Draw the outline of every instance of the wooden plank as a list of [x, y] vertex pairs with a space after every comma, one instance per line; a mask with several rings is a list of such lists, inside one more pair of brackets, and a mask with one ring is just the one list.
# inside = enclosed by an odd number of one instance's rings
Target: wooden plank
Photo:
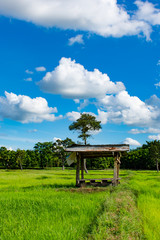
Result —
[[108, 145], [75, 145], [65, 149], [65, 151], [70, 152], [94, 152], [92, 153], [98, 152], [102, 153], [103, 152], [122, 152], [129, 151], [129, 145], [127, 144], [112, 144]]
[[[103, 181], [107, 180], [107, 181], [111, 180], [111, 181], [115, 179], [113, 178], [99, 178], [97, 179], [82, 179], [79, 181], [84, 181], [82, 180], [89, 181], [93, 180], [96, 181], [102, 181], [105, 180]], [[122, 178], [118, 178], [115, 180], [120, 180]]]

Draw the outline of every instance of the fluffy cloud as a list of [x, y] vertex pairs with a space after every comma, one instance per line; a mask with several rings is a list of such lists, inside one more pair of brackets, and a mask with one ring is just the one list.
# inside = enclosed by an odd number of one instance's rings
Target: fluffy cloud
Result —
[[138, 0], [135, 2], [138, 7], [138, 11], [136, 13], [135, 17], [140, 20], [145, 21], [152, 25], [160, 25], [160, 9], [156, 8], [153, 4], [147, 1], [143, 2], [143, 1]]
[[36, 67], [35, 69], [36, 71], [41, 72], [46, 71], [46, 68], [43, 66], [39, 66], [41, 67]]
[[71, 121], [76, 121], [79, 117], [80, 119], [81, 114], [79, 112], [71, 111], [73, 112], [68, 112], [66, 115], [67, 118]]
[[81, 34], [80, 34], [76, 35], [76, 36], [69, 39], [68, 45], [72, 46], [72, 45], [76, 43], [83, 44], [84, 44], [83, 35]]
[[0, 116], [1, 120], [5, 118], [6, 118], [18, 121], [23, 123], [36, 122], [41, 122], [45, 120], [48, 121], [54, 121], [57, 119], [62, 117], [63, 116], [56, 117], [53, 113], [57, 113], [57, 108], [48, 107], [48, 103], [45, 99], [40, 97], [34, 98], [33, 99], [27, 96], [22, 95], [18, 95], [11, 93], [5, 92], [5, 97], [0, 97]]
[[126, 138], [123, 142], [124, 144], [128, 144], [132, 146], [141, 146], [141, 145], [138, 141], [131, 138]]
[[[123, 5], [118, 4], [116, 0], [66, 0], [24, 0], [0, 0], [0, 14], [6, 16], [15, 18], [29, 22], [46, 27], [57, 27], [63, 29], [68, 29], [88, 31], [94, 33], [107, 37], [109, 36], [118, 37], [133, 35], [138, 35], [142, 32], [148, 39], [151, 31], [150, 25], [147, 22], [140, 18], [139, 19], [133, 18], [133, 13], [128, 12], [124, 9]], [[140, 1], [136, 1], [139, 8], [140, 8]]]
[[122, 82], [117, 82], [115, 83], [110, 80], [107, 74], [102, 74], [98, 69], [94, 69], [92, 72], [85, 69], [82, 65], [75, 62], [75, 60], [72, 61], [70, 58], [65, 58], [63, 57], [60, 61], [58, 66], [51, 72], [48, 72], [44, 77], [38, 84], [42, 91], [54, 94], [61, 94], [63, 97], [76, 99], [89, 98], [96, 98], [103, 97], [107, 94], [116, 93], [125, 89], [125, 88]]
[[122, 122], [128, 125], [135, 125], [143, 127], [144, 126], [148, 126], [148, 127], [152, 125], [157, 124], [160, 116], [160, 112], [159, 109], [157, 109], [155, 105], [151, 105], [147, 104], [139, 99], [138, 97], [134, 96], [130, 96], [127, 91], [122, 91], [120, 92], [114, 96], [113, 95], [109, 95], [105, 96], [105, 98], [99, 100], [99, 104], [104, 111], [105, 109], [107, 113], [107, 117], [110, 122], [116, 123], [120, 123]]

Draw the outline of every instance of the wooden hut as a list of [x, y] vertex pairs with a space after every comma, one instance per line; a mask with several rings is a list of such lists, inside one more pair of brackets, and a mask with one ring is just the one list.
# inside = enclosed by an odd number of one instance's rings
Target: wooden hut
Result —
[[[129, 151], [129, 145], [127, 144], [120, 144], [112, 145], [114, 144], [111, 144], [107, 145], [74, 145], [65, 149], [66, 152], [76, 153], [77, 162], [76, 171], [76, 186], [83, 186], [87, 184], [89, 184], [95, 186], [101, 186], [99, 185], [105, 186], [109, 184], [111, 184], [115, 186], [119, 183], [120, 178], [119, 177], [120, 161], [121, 155], [128, 151]], [[114, 171], [113, 178], [93, 179], [84, 179], [84, 159], [91, 158], [95, 158], [98, 157], [114, 157]], [[80, 176], [80, 169], [81, 171], [81, 179]]]

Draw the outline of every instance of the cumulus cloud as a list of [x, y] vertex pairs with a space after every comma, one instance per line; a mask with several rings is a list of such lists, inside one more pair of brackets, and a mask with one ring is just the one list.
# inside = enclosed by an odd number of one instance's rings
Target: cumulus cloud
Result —
[[68, 112], [66, 115], [67, 118], [71, 121], [76, 121], [79, 117], [80, 119], [81, 114], [79, 112], [71, 111], [73, 112]]
[[[137, 20], [135, 16], [133, 19], [134, 14], [127, 10], [121, 5], [117, 3], [117, 0], [76, 0], [48, 0], [50, 1], [42, 0], [5, 0], [0, 0], [0, 14], [4, 16], [12, 17], [46, 27], [57, 27], [63, 29], [67, 29], [87, 31], [98, 34], [105, 37], [111, 36], [116, 37], [144, 34], [148, 39], [151, 31], [151, 28], [145, 17], [145, 22], [140, 16]], [[142, 7], [140, 6], [141, 1], [137, 1], [138, 8]]]
[[34, 69], [38, 72], [42, 72], [46, 71], [46, 68], [43, 66], [39, 66], [41, 67], [37, 67]]
[[124, 123], [128, 125], [135, 125], [143, 127], [154, 125], [156, 123], [158, 123], [158, 120], [160, 116], [160, 112], [159, 109], [157, 109], [155, 105], [147, 104], [139, 99], [138, 97], [134, 96], [130, 96], [127, 91], [121, 91], [114, 96], [114, 95], [105, 96], [103, 99], [99, 99], [99, 104], [104, 111], [105, 109], [107, 113], [107, 117], [109, 121], [109, 122], [118, 123]]
[[76, 43], [80, 44], [84, 44], [83, 35], [81, 34], [80, 34], [76, 35], [76, 36], [69, 39], [68, 41], [68, 45], [71, 46], [75, 44]]
[[148, 1], [143, 2], [143, 1], [138, 0], [134, 3], [138, 6], [138, 11], [137, 11], [135, 16], [136, 18], [137, 19], [147, 22], [152, 25], [160, 25], [160, 9], [156, 8], [154, 4]]
[[111, 81], [107, 74], [101, 73], [98, 69], [94, 69], [94, 71], [89, 71], [85, 69], [83, 65], [76, 63], [74, 59], [73, 62], [70, 58], [66, 58], [62, 57], [60, 61], [58, 66], [51, 72], [47, 72], [43, 78], [38, 84], [42, 91], [54, 94], [59, 94], [67, 98], [79, 99], [90, 98], [96, 98], [103, 97], [107, 94], [116, 93], [125, 89], [124, 83], [120, 82], [115, 83]]
[[126, 138], [123, 142], [124, 144], [128, 144], [132, 146], [141, 146], [141, 145], [138, 141], [131, 138]]
[[2, 121], [5, 117], [6, 118], [18, 121], [23, 123], [36, 122], [41, 122], [45, 120], [48, 121], [54, 121], [57, 119], [61, 118], [63, 116], [60, 116], [56, 117], [53, 113], [57, 113], [57, 108], [48, 107], [48, 103], [47, 102], [44, 98], [40, 97], [34, 98], [33, 99], [27, 96], [21, 95], [17, 95], [13, 93], [11, 93], [5, 92], [5, 97], [0, 97], [0, 117]]

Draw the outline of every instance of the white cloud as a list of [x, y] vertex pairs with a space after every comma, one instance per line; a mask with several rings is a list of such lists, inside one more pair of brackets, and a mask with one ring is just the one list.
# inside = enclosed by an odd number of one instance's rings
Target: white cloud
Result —
[[37, 129], [32, 129], [27, 131], [30, 133], [34, 133], [38, 131]]
[[25, 78], [27, 79], [23, 79], [26, 81], [32, 81], [32, 78]]
[[80, 34], [76, 35], [76, 36], [69, 39], [68, 44], [70, 46], [71, 46], [76, 43], [80, 44], [84, 44], [83, 35], [81, 34]]
[[145, 2], [138, 0], [135, 2], [138, 7], [138, 11], [136, 13], [135, 17], [140, 20], [145, 21], [152, 25], [160, 25], [160, 9], [156, 8], [154, 4], [150, 2], [146, 1]]
[[98, 113], [97, 118], [98, 121], [101, 121], [101, 124], [106, 124], [108, 119], [108, 115], [107, 112], [102, 111], [98, 109]]
[[160, 140], [160, 134], [156, 135], [150, 135], [147, 137], [151, 140]]
[[132, 146], [141, 146], [141, 145], [138, 141], [131, 138], [126, 138], [123, 142], [124, 144], [128, 144]]
[[138, 97], [134, 96], [130, 96], [127, 91], [121, 91], [114, 96], [112, 95], [108, 95], [104, 98], [103, 99], [99, 99], [99, 104], [103, 110], [107, 111], [107, 117], [109, 122], [118, 123], [119, 123], [123, 122], [124, 124], [142, 126], [140, 127], [146, 126], [148, 127], [155, 124], [156, 123], [158, 123], [158, 119], [160, 116], [160, 111], [154, 106], [147, 104], [139, 99]]
[[46, 69], [44, 66], [39, 66], [41, 67], [36, 67], [35, 70], [39, 72], [43, 72], [47, 70]]
[[79, 104], [80, 103], [80, 99], [73, 99], [76, 104]]
[[98, 69], [94, 69], [92, 72], [85, 69], [82, 65], [75, 62], [75, 60], [72, 61], [70, 58], [66, 58], [62, 57], [60, 61], [58, 66], [51, 72], [47, 72], [45, 76], [38, 84], [42, 91], [54, 94], [61, 94], [63, 97], [76, 99], [91, 98], [96, 98], [103, 97], [107, 94], [116, 93], [125, 89], [124, 83], [120, 82], [115, 83], [111, 81], [107, 74], [102, 74]]
[[27, 70], [24, 71], [28, 74], [33, 74], [33, 71], [31, 71], [27, 69]]
[[157, 86], [156, 87], [156, 88], [160, 87], [160, 82], [157, 83], [153, 85]]
[[45, 120], [48, 121], [54, 121], [57, 119], [62, 117], [63, 116], [56, 117], [53, 113], [57, 113], [57, 108], [48, 107], [48, 103], [47, 102], [44, 98], [40, 97], [34, 98], [33, 99], [27, 96], [22, 95], [18, 95], [11, 93], [5, 92], [5, 97], [0, 97], [0, 118], [2, 119], [6, 118], [18, 121], [23, 123], [36, 122], [41, 122]]
[[129, 133], [134, 134], [138, 134], [153, 133], [160, 133], [160, 129], [154, 128], [150, 128], [146, 129], [131, 129], [129, 132]]
[[[133, 35], [138, 35], [143, 33], [148, 39], [151, 31], [150, 25], [147, 22], [143, 20], [144, 17], [137, 20], [136, 17], [133, 20], [133, 12], [127, 12], [123, 6], [117, 3], [117, 0], [66, 0], [23, 0], [0, 0], [0, 14], [4, 16], [12, 17], [46, 27], [57, 27], [63, 29], [67, 29], [87, 31], [98, 34], [102, 36], [109, 37], [107, 36], [119, 37]], [[137, 1], [137, 5], [140, 5], [140, 1]]]
[[81, 114], [79, 112], [71, 111], [73, 112], [68, 112], [66, 115], [67, 118], [71, 121], [76, 121], [79, 117], [80, 119]]

